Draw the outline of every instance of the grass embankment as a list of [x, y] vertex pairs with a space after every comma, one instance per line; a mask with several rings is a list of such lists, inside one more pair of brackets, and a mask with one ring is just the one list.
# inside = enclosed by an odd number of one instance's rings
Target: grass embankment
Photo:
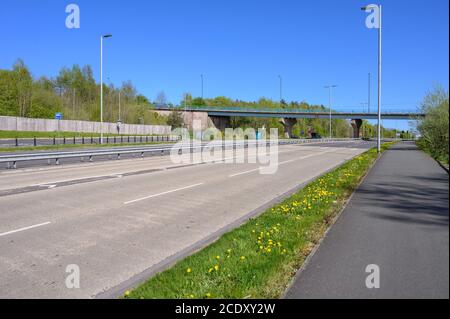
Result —
[[[216, 242], [191, 256], [184, 259], [171, 268], [157, 275], [134, 290], [125, 293], [125, 298], [166, 298], [170, 299], [205, 298], [279, 298], [294, 275], [326, 231], [377, 157], [376, 149], [372, 149], [317, 179], [295, 194], [261, 215], [238, 228], [224, 235]], [[383, 145], [384, 152], [392, 143]]]
[[444, 166], [448, 168], [449, 166], [449, 154], [445, 152], [445, 150], [440, 151], [442, 152], [437, 152], [430, 149], [425, 141], [421, 140], [420, 140], [416, 142], [416, 145], [423, 151], [429, 155]]
[[39, 146], [33, 147], [35, 146], [24, 146], [14, 147], [0, 148], [0, 153], [4, 153], [36, 151], [52, 151], [50, 150], [56, 151], [60, 150], [83, 149], [101, 148], [116, 147], [121, 147], [128, 146], [126, 147], [143, 146], [147, 146], [165, 144], [171, 144], [175, 142], [149, 142], [147, 143], [132, 143], [100, 144], [66, 144]]
[[[17, 131], [0, 131], [0, 139], [4, 139], [27, 138], [65, 138], [63, 137], [70, 138], [76, 137], [79, 138], [84, 137], [86, 138], [95, 137], [99, 137], [102, 135], [98, 133], [92, 133], [70, 132], [39, 132]], [[104, 137], [114, 137], [114, 136], [118, 137], [123, 136], [123, 137], [134, 136], [140, 137], [141, 136], [158, 136], [154, 134], [143, 135], [135, 134], [104, 134]]]

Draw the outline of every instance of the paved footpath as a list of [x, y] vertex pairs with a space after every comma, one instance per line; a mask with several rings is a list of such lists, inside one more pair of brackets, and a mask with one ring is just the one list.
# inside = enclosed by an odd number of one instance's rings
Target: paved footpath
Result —
[[[371, 171], [323, 242], [287, 293], [286, 298], [304, 299], [317, 298], [449, 298], [449, 175], [436, 162], [420, 151], [411, 143], [400, 143], [384, 154]], [[370, 289], [366, 288], [366, 267], [372, 264], [378, 265], [380, 270], [380, 289]]]

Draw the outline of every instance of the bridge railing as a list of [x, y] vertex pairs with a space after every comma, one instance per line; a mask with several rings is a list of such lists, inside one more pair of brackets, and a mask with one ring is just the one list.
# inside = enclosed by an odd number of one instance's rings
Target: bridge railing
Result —
[[[329, 110], [325, 108], [321, 109], [286, 108], [256, 108], [228, 106], [176, 106], [176, 107], [165, 105], [157, 105], [155, 109], [163, 109], [185, 111], [214, 112], [212, 111], [221, 112], [252, 113], [280, 113], [293, 114], [298, 113], [329, 114]], [[368, 112], [368, 110], [355, 110], [355, 108], [344, 110], [341, 107], [340, 110], [332, 110], [332, 114], [367, 114], [374, 115], [378, 113], [375, 111]], [[418, 110], [396, 109], [383, 109], [382, 114], [419, 114]]]

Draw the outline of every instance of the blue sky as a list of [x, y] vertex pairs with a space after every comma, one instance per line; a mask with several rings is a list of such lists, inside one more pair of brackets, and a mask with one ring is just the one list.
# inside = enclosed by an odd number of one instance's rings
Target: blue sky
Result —
[[[91, 64], [99, 80], [99, 38], [102, 33], [113, 33], [113, 38], [105, 41], [105, 78], [117, 85], [130, 79], [140, 92], [152, 99], [161, 91], [165, 92], [171, 102], [178, 103], [184, 91], [197, 96], [201, 94], [200, 73], [205, 75], [205, 97], [213, 97], [223, 95], [238, 99], [255, 100], [263, 96], [277, 100], [279, 95], [278, 74], [283, 77], [285, 99], [304, 101], [316, 104], [328, 104], [328, 94], [323, 85], [330, 83], [339, 85], [334, 94], [336, 109], [346, 110], [362, 108], [361, 103], [367, 101], [367, 77], [369, 72], [373, 73], [372, 82], [373, 109], [375, 106], [377, 59], [377, 31], [365, 28], [365, 14], [360, 9], [367, 1], [347, 0], [336, 1], [326, 0], [293, 1], [283, 0], [127, 0], [64, 1], [60, 0], [0, 0], [0, 68], [10, 68], [17, 58], [22, 58], [37, 78], [42, 75], [55, 76], [62, 66]], [[383, 104], [386, 109], [415, 109], [427, 91], [438, 83], [448, 89], [449, 67], [448, 0], [415, 1], [379, 1], [383, 5], [384, 33], [384, 80]], [[71, 3], [77, 3], [81, 10], [81, 28], [76, 30], [65, 28], [65, 7]], [[404, 127], [404, 123], [391, 123], [387, 126]]]

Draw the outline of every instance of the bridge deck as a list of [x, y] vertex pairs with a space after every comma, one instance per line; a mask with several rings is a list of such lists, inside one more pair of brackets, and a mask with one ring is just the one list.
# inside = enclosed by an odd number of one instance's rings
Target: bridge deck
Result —
[[[249, 117], [272, 118], [320, 118], [324, 119], [330, 117], [330, 113], [325, 111], [290, 109], [254, 109], [230, 107], [211, 108], [203, 107], [172, 108], [165, 106], [157, 106], [157, 110], [165, 110], [163, 111], [176, 110], [190, 112], [199, 112], [208, 113], [209, 116], [228, 117]], [[360, 119], [373, 120], [378, 118], [378, 113], [348, 112], [332, 112], [331, 117], [335, 119]], [[382, 112], [382, 119], [403, 120], [410, 120], [423, 117], [426, 115], [424, 114], [404, 111], [406, 112]]]

